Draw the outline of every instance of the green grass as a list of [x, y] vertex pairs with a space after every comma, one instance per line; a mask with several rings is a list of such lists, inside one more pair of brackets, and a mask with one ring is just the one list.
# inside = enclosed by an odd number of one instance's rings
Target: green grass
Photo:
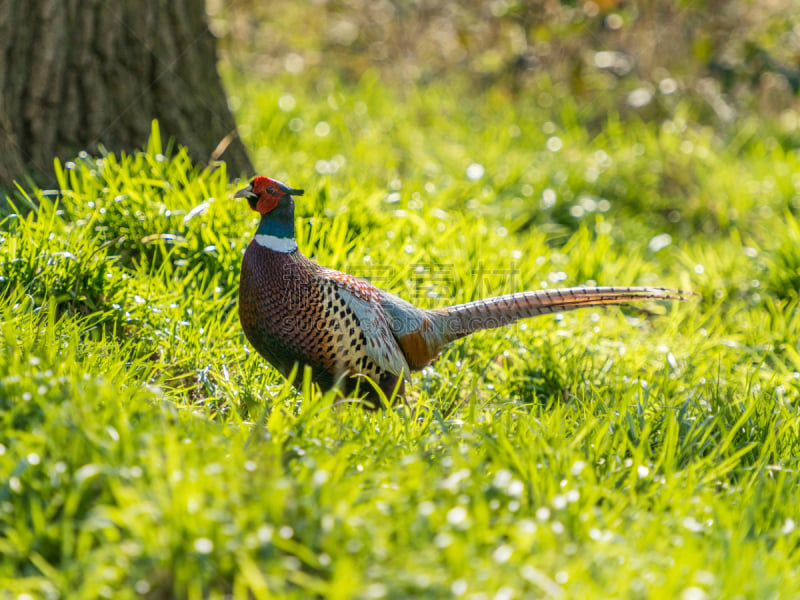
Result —
[[[0, 230], [0, 598], [294, 598], [787, 597], [800, 587], [798, 516], [800, 435], [800, 307], [798, 303], [800, 159], [768, 121], [744, 126], [732, 140], [693, 125], [679, 105], [666, 123], [610, 120], [593, 136], [584, 127], [591, 114], [568, 98], [546, 110], [496, 89], [477, 96], [446, 82], [403, 94], [369, 76], [353, 87], [286, 76], [262, 81], [227, 76], [245, 138], [261, 171], [307, 190], [297, 214], [300, 247], [324, 265], [350, 271], [427, 307], [503, 292], [578, 284], [666, 285], [696, 290], [703, 298], [691, 303], [576, 312], [479, 334], [453, 345], [438, 362], [415, 377], [408, 408], [370, 414], [307, 388], [299, 395], [249, 348], [239, 328], [236, 310], [239, 261], [257, 222], [244, 203], [234, 201], [224, 168], [212, 173], [196, 170], [181, 151], [166, 153], [156, 131], [147, 149], [127, 156], [84, 157], [56, 166], [58, 194], [37, 189], [16, 196]], [[466, 177], [471, 164], [483, 165], [481, 177]]]

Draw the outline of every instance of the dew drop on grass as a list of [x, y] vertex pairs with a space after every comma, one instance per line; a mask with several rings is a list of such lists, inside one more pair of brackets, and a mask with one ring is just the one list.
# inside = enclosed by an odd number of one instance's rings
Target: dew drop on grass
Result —
[[452, 525], [457, 526], [462, 524], [466, 521], [467, 517], [467, 512], [465, 508], [461, 506], [457, 506], [448, 511], [447, 516], [447, 521]]
[[210, 539], [203, 537], [196, 539], [194, 543], [194, 548], [198, 553], [203, 554], [208, 554], [212, 552], [214, 547], [213, 543]]
[[432, 514], [435, 510], [435, 506], [433, 502], [427, 501], [422, 501], [418, 506], [418, 512], [424, 516], [428, 516]]
[[141, 579], [135, 583], [135, 590], [138, 594], [143, 595], [148, 594], [151, 588], [149, 583], [145, 580]]
[[514, 480], [510, 481], [507, 488], [507, 493], [512, 496], [520, 496], [524, 491], [524, 484], [519, 480]]
[[187, 502], [187, 514], [195, 514], [199, 511], [200, 507], [200, 503], [197, 498], [190, 498]]
[[653, 98], [653, 94], [648, 88], [640, 87], [629, 93], [627, 99], [627, 103], [634, 108], [641, 108], [649, 104]]
[[451, 585], [451, 591], [454, 595], [459, 596], [463, 595], [467, 591], [468, 587], [467, 582], [462, 579], [459, 579], [454, 581]]
[[594, 66], [601, 69], [607, 69], [613, 67], [615, 63], [615, 57], [616, 53], [611, 51], [599, 51], [594, 53], [593, 60]]
[[285, 556], [282, 562], [285, 569], [289, 571], [296, 571], [300, 570], [301, 566], [301, 561], [297, 557], [293, 556]]
[[683, 519], [682, 524], [685, 528], [693, 532], [698, 532], [703, 529], [703, 525], [698, 521], [692, 517], [687, 517]]
[[660, 92], [665, 95], [669, 95], [673, 93], [677, 90], [677, 82], [672, 78], [668, 77], [659, 81], [658, 87]]
[[672, 353], [668, 351], [667, 356], [667, 361], [670, 366], [673, 370], [678, 368], [678, 364], [676, 359]]
[[367, 598], [383, 598], [387, 593], [387, 589], [385, 585], [380, 583], [375, 583], [368, 585], [364, 592], [364, 596]]
[[493, 560], [498, 563], [506, 563], [513, 553], [512, 548], [507, 545], [503, 544], [496, 548], [492, 555]]
[[796, 528], [795, 522], [791, 518], [787, 518], [784, 523], [781, 529], [781, 533], [788, 534], [792, 532]]
[[119, 434], [115, 428], [110, 425], [106, 427], [106, 431], [109, 435], [115, 442], [119, 441], [120, 438]]
[[447, 533], [443, 532], [436, 535], [434, 539], [434, 543], [437, 547], [441, 548], [445, 548], [451, 544], [453, 540], [452, 536]]
[[474, 181], [478, 180], [484, 176], [485, 170], [481, 164], [477, 163], [472, 163], [467, 167], [466, 171], [466, 175], [469, 180]]
[[100, 466], [95, 464], [90, 463], [79, 468], [75, 474], [75, 482], [80, 483], [100, 473]]
[[493, 598], [493, 600], [512, 600], [515, 596], [515, 592], [513, 588], [506, 586], [502, 586], [504, 587], [499, 588]]
[[648, 248], [653, 252], [658, 252], [668, 246], [672, 243], [672, 238], [670, 234], [666, 233], [662, 233], [655, 236], [650, 240], [648, 244]]
[[217, 475], [223, 471], [223, 466], [219, 463], [210, 463], [204, 467], [203, 472], [205, 475], [212, 476]]
[[274, 530], [272, 526], [268, 525], [262, 525], [257, 532], [257, 537], [259, 541], [263, 544], [269, 543], [272, 538]]
[[690, 586], [683, 589], [680, 596], [681, 600], [705, 600], [707, 597], [707, 593], [701, 588], [694, 586]]
[[546, 142], [546, 147], [549, 151], [554, 153], [559, 151], [563, 148], [563, 143], [561, 139], [557, 136], [551, 136]]
[[505, 469], [500, 469], [496, 474], [493, 482], [495, 487], [500, 488], [505, 488], [511, 480], [512, 473]]
[[580, 204], [583, 209], [587, 212], [594, 212], [597, 208], [598, 204], [596, 200], [589, 196], [582, 196], [580, 199]]
[[329, 135], [331, 131], [330, 125], [325, 121], [320, 121], [315, 125], [314, 132], [318, 137], [325, 137]]
[[518, 524], [516, 528], [518, 532], [526, 534], [534, 534], [538, 528], [534, 522], [530, 519], [522, 519]]
[[278, 101], [278, 105], [281, 110], [285, 112], [289, 112], [295, 109], [296, 105], [296, 101], [293, 95], [289, 93], [286, 93], [280, 97]]
[[295, 117], [290, 119], [288, 123], [288, 127], [292, 132], [297, 133], [301, 132], [304, 128], [305, 125], [303, 120], [299, 117]]
[[284, 59], [284, 69], [288, 72], [293, 74], [297, 74], [301, 73], [304, 69], [305, 65], [305, 61], [303, 57], [299, 54], [295, 53], [288, 53]]

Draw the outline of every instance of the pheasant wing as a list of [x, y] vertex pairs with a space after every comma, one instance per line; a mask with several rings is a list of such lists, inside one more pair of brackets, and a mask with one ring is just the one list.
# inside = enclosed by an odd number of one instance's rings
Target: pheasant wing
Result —
[[410, 378], [410, 369], [396, 338], [393, 333], [386, 314], [381, 304], [380, 290], [365, 281], [337, 271], [327, 270], [323, 273], [323, 278], [336, 282], [338, 293], [346, 305], [354, 314], [365, 337], [365, 354], [381, 370], [405, 379]]

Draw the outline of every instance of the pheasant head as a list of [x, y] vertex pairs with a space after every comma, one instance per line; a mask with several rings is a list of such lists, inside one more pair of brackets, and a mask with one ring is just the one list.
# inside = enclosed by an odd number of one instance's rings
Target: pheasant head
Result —
[[249, 184], [235, 193], [233, 198], [246, 198], [251, 209], [258, 212], [261, 216], [261, 220], [255, 236], [255, 243], [281, 253], [290, 253], [296, 250], [294, 219], [294, 204], [293, 195], [303, 195], [304, 190], [291, 188], [281, 182], [262, 176], [255, 176]]
[[255, 176], [247, 186], [239, 190], [234, 194], [234, 198], [247, 198], [251, 208], [264, 216], [276, 209], [284, 199], [292, 204], [292, 196], [305, 194], [303, 189], [293, 189], [282, 183], [264, 176]]

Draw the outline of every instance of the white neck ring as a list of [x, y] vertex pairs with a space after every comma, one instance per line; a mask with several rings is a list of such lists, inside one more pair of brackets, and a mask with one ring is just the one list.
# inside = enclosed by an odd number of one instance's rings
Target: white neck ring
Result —
[[274, 236], [266, 234], [256, 234], [254, 238], [257, 244], [264, 247], [280, 253], [290, 253], [296, 251], [298, 247], [294, 238], [287, 238]]

